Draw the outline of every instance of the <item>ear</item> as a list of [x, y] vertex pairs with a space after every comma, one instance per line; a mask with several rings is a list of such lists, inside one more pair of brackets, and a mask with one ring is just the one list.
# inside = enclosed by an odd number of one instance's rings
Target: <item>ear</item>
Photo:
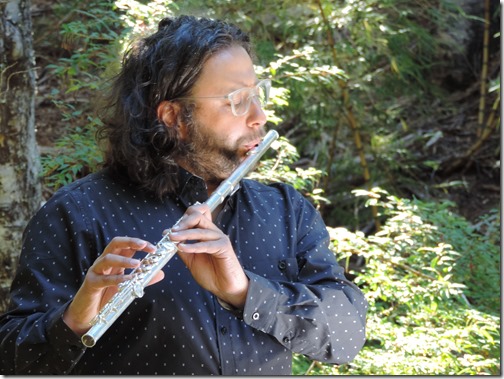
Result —
[[160, 121], [164, 123], [166, 127], [178, 127], [178, 113], [180, 109], [180, 104], [168, 101], [163, 101], [158, 105], [157, 112], [157, 116]]
[[176, 102], [167, 101], [163, 101], [158, 105], [157, 112], [157, 116], [160, 121], [168, 128], [176, 128], [180, 134], [183, 140], [186, 134], [186, 129], [184, 124], [180, 120], [179, 114], [181, 109], [181, 105]]

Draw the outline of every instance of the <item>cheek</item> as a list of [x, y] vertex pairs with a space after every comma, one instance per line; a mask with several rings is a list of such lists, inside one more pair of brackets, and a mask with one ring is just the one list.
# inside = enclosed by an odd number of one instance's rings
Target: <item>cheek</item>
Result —
[[203, 126], [207, 129], [221, 137], [228, 140], [239, 135], [240, 124], [244, 122], [242, 117], [236, 117], [233, 115], [230, 107], [225, 105], [219, 105], [221, 106], [216, 106], [212, 109], [205, 108], [195, 111], [195, 116], [198, 124]]
[[219, 145], [224, 146], [232, 150], [238, 149], [245, 136], [250, 134], [250, 130], [246, 125], [246, 116], [238, 117], [234, 116], [229, 105], [217, 102], [209, 102], [199, 104], [194, 110], [193, 117], [197, 128], [202, 139], [210, 139]]
[[230, 108], [224, 105], [216, 103], [212, 103], [212, 101], [207, 101], [207, 104], [202, 104], [195, 107], [193, 115], [195, 119], [199, 124], [208, 125], [213, 125], [225, 122], [229, 115], [233, 116]]

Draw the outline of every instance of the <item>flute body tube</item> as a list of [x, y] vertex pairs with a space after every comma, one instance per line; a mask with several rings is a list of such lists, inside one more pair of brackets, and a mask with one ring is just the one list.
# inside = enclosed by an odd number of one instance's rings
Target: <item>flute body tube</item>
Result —
[[[143, 296], [145, 288], [154, 277], [169, 261], [177, 253], [177, 246], [169, 239], [169, 233], [166, 233], [156, 245], [156, 251], [143, 258], [139, 267], [132, 272], [133, 278], [120, 284], [117, 293], [111, 298], [94, 318], [91, 322], [91, 328], [81, 338], [82, 343], [87, 347], [93, 347], [99, 339], [135, 299]], [[205, 203], [213, 211], [228, 195], [232, 194], [240, 181], [248, 172], [254, 168], [262, 156], [279, 136], [276, 131], [270, 130], [258, 145], [248, 153], [247, 157], [227, 179], [223, 181], [213, 193], [209, 197]]]

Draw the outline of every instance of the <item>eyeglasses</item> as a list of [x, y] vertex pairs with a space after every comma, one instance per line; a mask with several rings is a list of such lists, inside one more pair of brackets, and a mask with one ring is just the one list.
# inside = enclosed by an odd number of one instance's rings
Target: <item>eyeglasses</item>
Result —
[[171, 100], [181, 100], [188, 99], [186, 100], [201, 99], [226, 99], [230, 102], [232, 113], [237, 117], [245, 115], [249, 110], [253, 98], [257, 98], [262, 108], [268, 103], [271, 84], [271, 79], [263, 79], [257, 83], [254, 87], [248, 87], [239, 89], [232, 92], [227, 95], [221, 96], [210, 96], [188, 97], [182, 97]]

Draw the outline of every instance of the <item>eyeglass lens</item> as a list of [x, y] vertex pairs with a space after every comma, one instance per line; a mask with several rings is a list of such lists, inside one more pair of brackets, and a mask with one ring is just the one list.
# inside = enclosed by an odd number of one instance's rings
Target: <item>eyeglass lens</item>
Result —
[[268, 81], [261, 81], [256, 87], [250, 88], [245, 88], [238, 90], [231, 94], [230, 93], [230, 98], [234, 114], [238, 116], [243, 115], [248, 112], [251, 102], [254, 97], [257, 98], [261, 106], [265, 106], [267, 104], [269, 95], [269, 89], [270, 85]]

